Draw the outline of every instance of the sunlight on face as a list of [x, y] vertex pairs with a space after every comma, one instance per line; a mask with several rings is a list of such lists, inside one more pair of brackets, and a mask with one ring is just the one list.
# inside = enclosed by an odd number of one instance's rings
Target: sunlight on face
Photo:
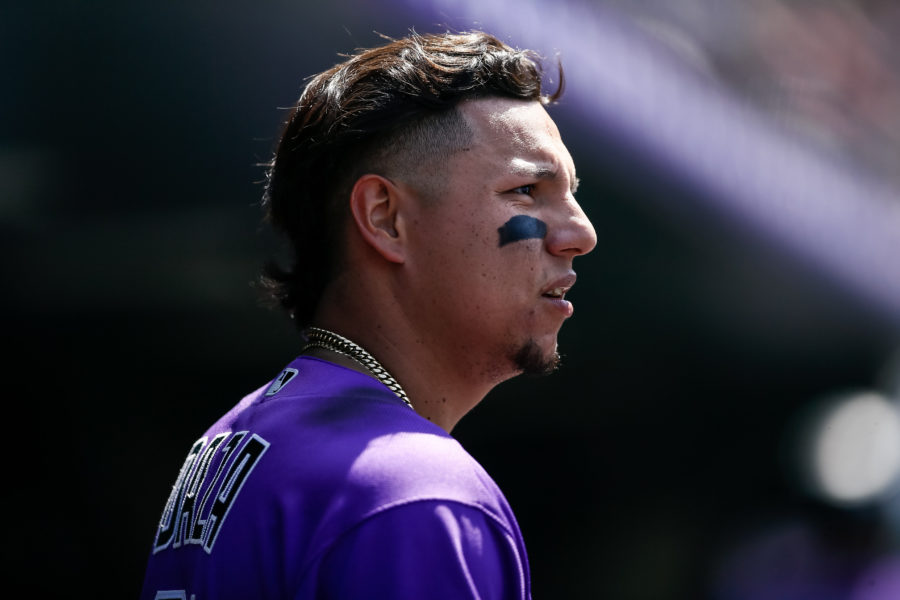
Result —
[[417, 225], [410, 230], [414, 250], [407, 264], [420, 313], [413, 315], [419, 331], [433, 332], [433, 346], [453, 348], [455, 362], [467, 361], [466, 369], [497, 382], [522, 372], [541, 373], [553, 371], [558, 363], [557, 334], [564, 321], [572, 315], [573, 306], [564, 296], [575, 282], [572, 259], [593, 249], [597, 235], [572, 194], [577, 182], [573, 162], [554, 123], [539, 102], [490, 98], [462, 102], [459, 109], [473, 132], [471, 144], [440, 165], [441, 175], [447, 183], [443, 196], [433, 202], [421, 202], [408, 217]]

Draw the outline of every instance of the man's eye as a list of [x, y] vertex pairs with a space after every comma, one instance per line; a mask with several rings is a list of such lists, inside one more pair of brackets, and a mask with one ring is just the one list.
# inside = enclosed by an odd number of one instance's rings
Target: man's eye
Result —
[[511, 190], [511, 193], [518, 194], [532, 195], [535, 189], [535, 185], [533, 184], [526, 185], [520, 186]]

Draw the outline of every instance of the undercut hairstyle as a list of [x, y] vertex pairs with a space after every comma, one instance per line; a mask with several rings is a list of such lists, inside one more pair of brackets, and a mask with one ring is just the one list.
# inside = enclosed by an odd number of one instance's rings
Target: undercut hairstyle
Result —
[[543, 95], [541, 65], [533, 51], [514, 49], [489, 34], [477, 32], [418, 35], [413, 34], [372, 49], [362, 50], [309, 81], [285, 125], [268, 169], [263, 205], [267, 221], [289, 240], [293, 263], [285, 269], [273, 261], [265, 266], [260, 282], [267, 300], [286, 309], [300, 330], [309, 325], [325, 287], [339, 270], [343, 252], [342, 227], [349, 214], [349, 194], [358, 177], [367, 173], [404, 179], [427, 197], [439, 180], [433, 175], [424, 176], [419, 166], [450, 157], [470, 144], [472, 133], [457, 107], [462, 100], [501, 97], [551, 103], [562, 95], [564, 80], [560, 65], [558, 89], [551, 95]]

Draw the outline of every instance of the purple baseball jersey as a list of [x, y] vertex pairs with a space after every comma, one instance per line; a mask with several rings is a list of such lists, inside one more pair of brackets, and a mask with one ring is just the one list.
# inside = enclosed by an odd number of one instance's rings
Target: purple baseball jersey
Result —
[[446, 432], [416, 414], [381, 383], [361, 373], [315, 358], [298, 357], [272, 383], [249, 395], [207, 431], [190, 449], [162, 514], [147, 567], [141, 599], [225, 600], [230, 599], [357, 599], [530, 599], [529, 571], [522, 537], [508, 502], [482, 467]]

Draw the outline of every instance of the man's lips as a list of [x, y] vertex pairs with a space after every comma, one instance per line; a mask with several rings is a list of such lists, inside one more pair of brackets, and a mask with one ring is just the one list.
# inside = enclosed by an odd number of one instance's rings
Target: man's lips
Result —
[[559, 299], [563, 299], [565, 294], [569, 291], [576, 281], [576, 273], [571, 272], [553, 281], [543, 288], [541, 295], [548, 298]]

